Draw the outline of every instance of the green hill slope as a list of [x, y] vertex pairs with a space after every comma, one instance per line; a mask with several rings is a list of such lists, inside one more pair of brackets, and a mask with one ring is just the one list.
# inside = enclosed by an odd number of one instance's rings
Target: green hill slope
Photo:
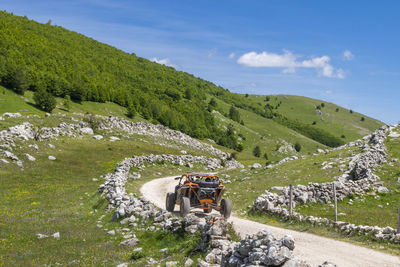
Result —
[[[228, 90], [184, 72], [129, 54], [110, 46], [58, 26], [43, 24], [5, 12], [0, 12], [0, 84], [21, 94], [28, 90], [33, 92], [43, 88], [58, 97], [70, 96], [75, 102], [73, 110], [80, 110], [79, 103], [85, 102], [85, 106], [91, 106], [90, 112], [95, 113], [99, 106], [92, 103], [105, 103], [123, 115], [127, 108], [137, 113], [137, 119], [163, 124], [173, 129], [179, 130], [199, 139], [212, 139], [219, 144], [239, 151], [243, 149], [249, 153], [258, 142], [253, 133], [268, 140], [268, 151], [273, 151], [272, 147], [283, 140], [292, 144], [297, 141], [301, 142], [305, 151], [312, 151], [315, 147], [338, 146], [346, 141], [353, 140], [378, 127], [380, 123], [365, 116], [365, 121], [359, 122], [361, 114], [347, 114], [343, 111], [336, 114], [328, 104], [322, 109], [324, 122], [318, 121], [316, 125], [311, 125], [312, 120], [319, 120], [311, 106], [321, 101], [315, 100], [310, 106], [308, 98], [292, 97], [286, 101], [286, 95], [265, 103], [265, 96], [248, 96], [232, 93]], [[228, 119], [225, 126], [230, 124], [234, 125], [234, 132], [244, 135], [241, 139], [229, 132], [229, 127], [220, 127], [220, 121], [215, 115], [215, 109], [226, 117], [231, 106], [235, 106], [242, 115], [243, 126]], [[218, 99], [219, 107], [210, 107], [210, 98]], [[330, 117], [326, 118], [325, 110], [329, 110]], [[292, 107], [293, 101], [296, 102], [294, 111]], [[110, 103], [119, 104], [120, 109]], [[279, 108], [272, 108], [280, 102]]]
[[258, 103], [269, 104], [275, 107], [278, 105], [277, 111], [290, 119], [295, 119], [319, 129], [325, 130], [336, 136], [344, 136], [343, 140], [346, 142], [356, 139], [367, 134], [381, 126], [381, 122], [361, 114], [328, 102], [301, 96], [287, 95], [273, 95], [269, 96], [270, 101], [265, 101], [267, 96], [257, 95], [252, 95], [248, 98]]

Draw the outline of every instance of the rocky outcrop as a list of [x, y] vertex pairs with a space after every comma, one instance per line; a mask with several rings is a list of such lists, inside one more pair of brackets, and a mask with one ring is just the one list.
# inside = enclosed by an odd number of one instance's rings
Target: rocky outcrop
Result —
[[[112, 116], [107, 117], [103, 116], [95, 116], [98, 119], [99, 129], [110, 133], [115, 132], [123, 132], [127, 134], [137, 134], [155, 137], [155, 142], [161, 145], [170, 146], [161, 140], [167, 140], [175, 143], [180, 146], [185, 146], [208, 153], [217, 157], [227, 164], [226, 169], [239, 168], [243, 168], [243, 165], [230, 157], [231, 155], [220, 150], [207, 143], [201, 142], [181, 132], [169, 129], [162, 125], [156, 125], [145, 122], [134, 123], [128, 120]], [[81, 135], [93, 135], [94, 132], [89, 123], [85, 121], [81, 121], [78, 123], [70, 123], [62, 122], [56, 127], [37, 127], [28, 122], [25, 122], [19, 125], [13, 126], [6, 130], [0, 131], [0, 149], [4, 146], [8, 147], [15, 146], [14, 141], [21, 140], [25, 141], [34, 139], [40, 141], [52, 139], [61, 136], [77, 137]], [[110, 136], [110, 142], [121, 140], [117, 137]], [[92, 137], [100, 141], [103, 137], [99, 135], [95, 135]], [[210, 169], [216, 164], [210, 164]]]

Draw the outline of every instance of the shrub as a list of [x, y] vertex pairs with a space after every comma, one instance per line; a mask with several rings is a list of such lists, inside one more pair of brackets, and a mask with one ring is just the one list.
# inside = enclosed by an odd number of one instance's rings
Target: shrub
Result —
[[334, 111], [339, 112], [339, 108], [335, 108], [337, 109]]
[[127, 116], [130, 118], [134, 118], [136, 114], [136, 110], [134, 106], [133, 105], [129, 105], [127, 109]]
[[321, 103], [321, 107], [324, 108], [325, 107], [325, 103]]
[[265, 152], [263, 156], [268, 162], [268, 154]]
[[300, 151], [302, 147], [300, 143], [298, 142], [296, 142], [294, 147], [297, 152], [301, 152]]
[[346, 138], [345, 135], [341, 135], [341, 138], [345, 139]]
[[266, 102], [270, 101], [270, 97], [268, 96], [266, 96], [265, 100]]
[[353, 112], [354, 111], [350, 109], [349, 111], [352, 115]]
[[47, 112], [52, 112], [52, 111], [56, 106], [56, 100], [54, 96], [45, 90], [43, 89], [38, 89], [34, 94], [33, 98], [35, 102], [36, 105], [41, 109]]
[[316, 108], [316, 109], [320, 110], [321, 108], [321, 106], [319, 104]]
[[363, 117], [361, 117], [361, 121], [365, 121], [365, 118]]
[[70, 111], [70, 109], [71, 99], [69, 95], [65, 95], [63, 103], [64, 108], [68, 111]]
[[90, 113], [86, 113], [84, 117], [83, 121], [88, 123], [91, 129], [92, 127], [93, 131], [97, 131], [100, 127], [100, 119], [95, 116], [95, 115]]
[[260, 157], [261, 155], [261, 150], [259, 146], [256, 146], [253, 150], [253, 155], [256, 157]]
[[316, 125], [317, 122], [315, 121], [313, 121], [312, 125]]

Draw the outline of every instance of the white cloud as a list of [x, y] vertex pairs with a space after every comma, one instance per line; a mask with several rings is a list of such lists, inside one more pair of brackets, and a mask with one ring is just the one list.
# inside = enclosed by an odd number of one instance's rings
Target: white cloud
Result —
[[230, 58], [228, 59], [233, 59], [235, 57], [235, 53], [231, 52], [233, 53], [230, 53], [228, 57]]
[[344, 79], [345, 75], [344, 71], [341, 69], [335, 69], [330, 63], [330, 57], [328, 56], [314, 57], [308, 60], [298, 61], [299, 56], [295, 55], [291, 51], [284, 50], [284, 54], [280, 54], [270, 53], [265, 51], [261, 53], [251, 52], [242, 55], [237, 61], [237, 63], [247, 66], [252, 67], [275, 67], [284, 68], [282, 72], [285, 73], [294, 73], [296, 70], [296, 68], [312, 68], [316, 69], [319, 75], [324, 77]]
[[354, 59], [354, 54], [349, 50], [345, 50], [343, 53], [343, 60], [348, 61], [350, 61]]
[[161, 64], [175, 68], [179, 67], [178, 66], [174, 64], [172, 64], [169, 58], [159, 59], [155, 57], [153, 58], [150, 59], [150, 60], [159, 64]]
[[333, 93], [331, 90], [327, 90], [326, 89], [325, 94], [328, 94], [329, 95]]

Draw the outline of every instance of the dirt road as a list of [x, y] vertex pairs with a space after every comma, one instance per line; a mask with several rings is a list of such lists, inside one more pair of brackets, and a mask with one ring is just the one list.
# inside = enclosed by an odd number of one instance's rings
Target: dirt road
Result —
[[[294, 257], [305, 260], [313, 266], [317, 266], [327, 260], [336, 263], [339, 267], [352, 266], [350, 267], [359, 266], [365, 267], [368, 266], [374, 267], [379, 266], [400, 266], [400, 258], [398, 257], [361, 247], [345, 242], [339, 241], [310, 234], [271, 226], [239, 218], [232, 216], [230, 219], [236, 231], [242, 236], [254, 233], [262, 229], [266, 229], [273, 233], [278, 239], [286, 234], [293, 235], [296, 247], [294, 251]], [[140, 190], [146, 198], [159, 207], [165, 209], [165, 197], [167, 192], [173, 192], [174, 188], [177, 183], [173, 178], [177, 176], [172, 176], [153, 180], [143, 185]], [[176, 210], [179, 208], [176, 205]]]

